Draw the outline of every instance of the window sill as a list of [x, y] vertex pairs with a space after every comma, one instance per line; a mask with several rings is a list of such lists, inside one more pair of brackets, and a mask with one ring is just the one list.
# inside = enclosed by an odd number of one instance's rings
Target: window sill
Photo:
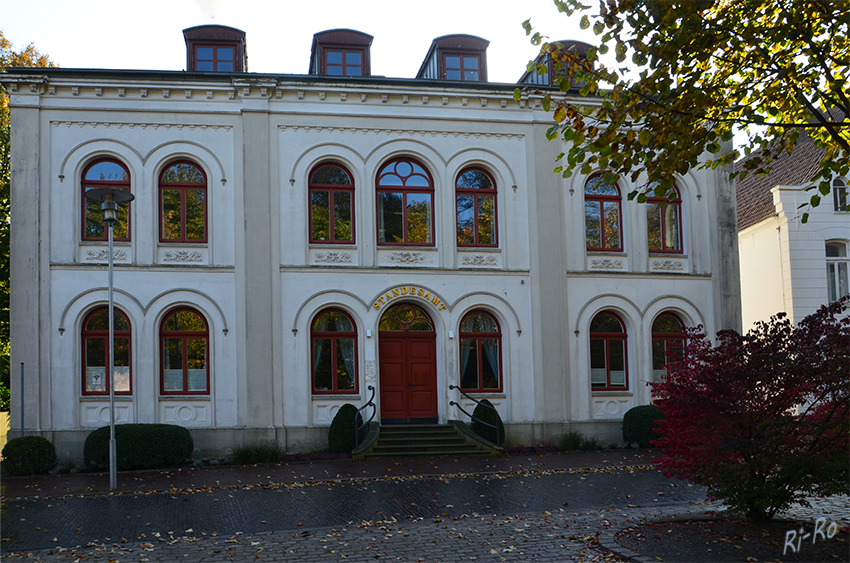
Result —
[[[99, 247], [104, 245], [108, 245], [108, 239], [101, 240], [79, 240], [79, 246], [88, 246]], [[131, 240], [113, 240], [113, 246], [118, 246], [129, 247], [133, 244]]]
[[620, 257], [627, 256], [627, 252], [623, 250], [592, 250], [586, 249], [587, 255], [592, 256], [615, 256]]
[[360, 393], [352, 394], [321, 394], [313, 393], [311, 397], [313, 401], [320, 400], [360, 400], [361, 398]]
[[159, 247], [167, 248], [174, 247], [176, 248], [189, 246], [193, 248], [205, 248], [209, 246], [209, 242], [207, 241], [200, 242], [184, 241], [159, 241], [158, 244]]
[[186, 401], [188, 400], [205, 401], [209, 402], [211, 400], [210, 395], [159, 395], [158, 400], [162, 402], [173, 401]]
[[[109, 400], [109, 395], [84, 395], [80, 397], [80, 400], [84, 402], [107, 401]], [[134, 399], [132, 395], [115, 395], [113, 399], [117, 402], [132, 402]]]
[[634, 395], [634, 392], [627, 389], [622, 390], [592, 390], [592, 396], [630, 396]]

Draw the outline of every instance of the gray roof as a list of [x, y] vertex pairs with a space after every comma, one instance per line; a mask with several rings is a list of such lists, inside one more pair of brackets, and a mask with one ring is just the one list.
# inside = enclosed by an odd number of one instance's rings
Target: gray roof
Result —
[[[802, 133], [791, 156], [784, 152], [772, 163], [770, 173], [760, 177], [752, 172], [743, 179], [738, 179], [736, 183], [738, 227], [739, 232], [776, 214], [771, 189], [777, 186], [796, 186], [808, 184], [810, 180], [817, 172], [819, 162], [825, 153], [824, 149], [815, 147], [810, 137]], [[752, 156], [738, 160], [735, 165], [735, 171], [744, 171], [743, 164]]]

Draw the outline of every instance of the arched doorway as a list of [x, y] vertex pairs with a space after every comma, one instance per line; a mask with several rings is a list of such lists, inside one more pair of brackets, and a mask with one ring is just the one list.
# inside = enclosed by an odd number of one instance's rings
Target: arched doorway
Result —
[[382, 316], [379, 328], [379, 353], [381, 420], [382, 424], [433, 423], [438, 422], [437, 405], [436, 349], [436, 335], [433, 322], [425, 311], [410, 303], [402, 303], [388, 308]]

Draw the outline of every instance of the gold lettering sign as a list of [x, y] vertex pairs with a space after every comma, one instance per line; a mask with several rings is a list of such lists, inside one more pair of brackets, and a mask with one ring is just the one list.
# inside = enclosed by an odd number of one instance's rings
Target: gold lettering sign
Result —
[[397, 298], [413, 296], [430, 302], [441, 311], [446, 309], [446, 306], [437, 295], [432, 295], [428, 290], [415, 286], [407, 285], [398, 286], [389, 290], [383, 295], [378, 297], [372, 305], [376, 310], [380, 310], [385, 305]]

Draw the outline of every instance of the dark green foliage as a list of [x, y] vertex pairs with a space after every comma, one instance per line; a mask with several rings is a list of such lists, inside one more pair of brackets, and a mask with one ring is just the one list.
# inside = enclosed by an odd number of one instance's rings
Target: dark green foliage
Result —
[[54, 445], [45, 438], [37, 436], [26, 436], [10, 440], [2, 450], [3, 461], [2, 465], [4, 475], [29, 475], [46, 474], [56, 466], [57, 458]]
[[500, 445], [504, 442], [505, 434], [503, 423], [498, 413], [488, 399], [484, 399], [476, 407], [473, 412], [473, 417], [471, 429], [474, 433], [495, 444]]
[[579, 449], [588, 451], [595, 450], [603, 449], [606, 447], [600, 443], [598, 439], [594, 437], [589, 437], [587, 438], [582, 438], [581, 444]]
[[584, 439], [580, 432], [573, 430], [563, 435], [561, 439], [561, 449], [565, 451], [572, 451], [580, 449], [584, 440]]
[[280, 444], [272, 440], [245, 444], [236, 448], [233, 453], [233, 461], [235, 464], [242, 465], [258, 463], [275, 463], [280, 461], [283, 453]]
[[[188, 430], [180, 426], [164, 424], [121, 424], [115, 426], [117, 470], [150, 469], [178, 465], [191, 459], [194, 448], [193, 440]], [[92, 431], [85, 441], [84, 452], [85, 465], [90, 469], [100, 470], [108, 469], [109, 457], [109, 426]]]
[[[0, 381], [0, 412], [8, 412], [10, 408], [10, 390], [8, 386], [2, 381]], [[3, 356], [5, 357], [0, 358], [0, 363], [4, 362], [8, 365], [8, 356]]]
[[628, 444], [637, 444], [642, 448], [647, 448], [652, 446], [651, 442], [660, 439], [661, 435], [653, 431], [655, 421], [664, 420], [664, 416], [660, 409], [655, 405], [645, 405], [632, 408], [624, 415], [622, 430], [623, 440]]
[[355, 416], [357, 428], [362, 424], [362, 418], [357, 412], [357, 408], [351, 404], [344, 404], [339, 410], [335, 416], [330, 427], [328, 436], [329, 448], [331, 452], [340, 453], [351, 453], [355, 448]]

